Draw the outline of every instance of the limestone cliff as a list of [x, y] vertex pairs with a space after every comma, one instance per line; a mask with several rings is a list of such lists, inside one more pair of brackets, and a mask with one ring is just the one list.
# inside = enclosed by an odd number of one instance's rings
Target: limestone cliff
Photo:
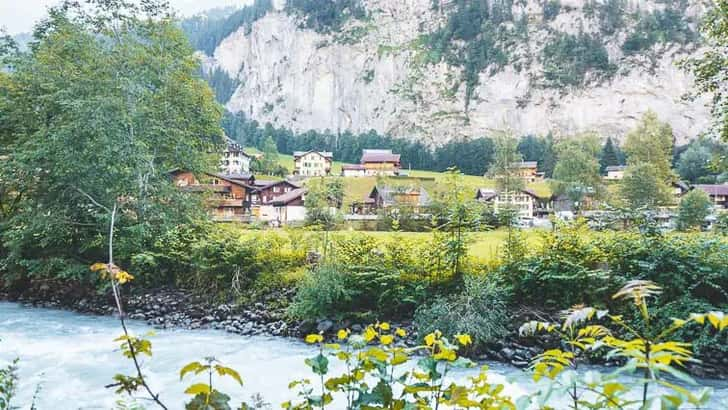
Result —
[[[367, 0], [365, 4], [369, 19], [347, 21], [342, 29], [327, 34], [302, 28], [300, 17], [287, 12], [282, 1], [274, 1], [274, 10], [255, 22], [249, 30], [241, 28], [224, 39], [204, 64], [223, 69], [240, 84], [226, 105], [231, 112], [241, 111], [262, 123], [268, 122], [300, 131], [312, 129], [362, 132], [371, 129], [401, 137], [420, 138], [435, 145], [460, 136], [479, 136], [505, 131], [519, 135], [552, 133], [565, 136], [594, 130], [604, 136], [622, 137], [646, 110], [651, 109], [672, 126], [679, 142], [694, 137], [708, 127], [709, 115], [706, 98], [690, 99], [683, 98], [692, 90], [692, 77], [674, 64], [681, 58], [700, 51], [696, 44], [657, 43], [641, 54], [626, 54], [621, 46], [638, 21], [631, 20], [612, 33], [601, 34], [597, 17], [584, 10], [589, 1], [561, 0], [559, 12], [547, 20], [544, 16], [545, 1], [517, 0], [510, 3], [511, 13], [527, 22], [527, 40], [508, 45], [509, 60], [504, 66], [482, 70], [468, 104], [460, 67], [443, 62], [425, 62], [428, 50], [422, 38], [446, 24], [450, 12], [449, 1], [436, 8], [431, 0]], [[580, 86], [545, 86], [542, 50], [554, 33], [594, 33], [607, 52], [615, 71], [607, 77], [588, 79]], [[625, 1], [626, 13], [647, 13], [665, 6], [663, 1]], [[704, 1], [687, 1], [682, 9], [693, 30], [706, 6]], [[507, 24], [498, 29], [508, 30]]]

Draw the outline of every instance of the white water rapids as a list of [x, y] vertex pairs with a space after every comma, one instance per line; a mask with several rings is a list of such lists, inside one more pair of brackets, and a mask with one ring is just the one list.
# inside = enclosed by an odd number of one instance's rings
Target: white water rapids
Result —
[[[0, 366], [19, 357], [19, 391], [12, 404], [28, 410], [37, 390], [36, 408], [40, 410], [111, 409], [118, 398], [111, 390], [104, 388], [116, 373], [133, 374], [132, 363], [121, 356], [117, 343], [112, 340], [121, 333], [118, 321], [111, 317], [88, 316], [65, 311], [25, 307], [14, 303], [0, 302]], [[312, 376], [303, 359], [316, 353], [314, 348], [292, 339], [256, 336], [252, 337], [242, 336], [211, 330], [156, 330], [156, 335], [151, 338], [154, 356], [144, 359], [143, 369], [153, 389], [160, 393], [160, 398], [173, 409], [183, 409], [184, 389], [191, 383], [205, 380], [189, 377], [180, 383], [178, 370], [188, 362], [214, 356], [222, 363], [239, 371], [244, 379], [244, 386], [240, 387], [232, 381], [215, 381], [219, 388], [233, 398], [232, 404], [237, 405], [257, 392], [276, 409], [281, 402], [295, 398], [295, 393], [288, 390], [288, 383], [293, 380]], [[497, 363], [490, 363], [489, 381], [507, 384], [506, 392], [514, 396], [523, 394], [529, 375], [513, 367]], [[715, 388], [711, 409], [727, 409], [723, 403], [728, 399], [728, 382], [708, 380], [701, 382]], [[142, 322], [131, 321], [130, 328], [135, 334], [142, 334], [153, 329]], [[459, 379], [476, 371], [463, 371], [453, 375]], [[149, 410], [155, 407], [150, 403], [140, 400]], [[334, 373], [342, 369], [336, 365], [332, 365]]]

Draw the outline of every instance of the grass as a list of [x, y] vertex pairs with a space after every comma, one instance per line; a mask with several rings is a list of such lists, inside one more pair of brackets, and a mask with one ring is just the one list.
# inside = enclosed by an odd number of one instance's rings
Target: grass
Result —
[[[472, 241], [469, 247], [469, 254], [475, 258], [485, 262], [496, 260], [501, 246], [505, 241], [508, 234], [507, 230], [501, 229], [492, 231], [470, 233], [469, 236]], [[415, 240], [419, 239], [424, 240], [430, 237], [431, 233], [423, 232], [362, 232], [363, 234], [371, 236], [378, 239], [385, 239], [390, 238], [395, 234], [405, 238]], [[538, 246], [541, 242], [540, 231], [532, 229], [521, 231], [527, 243], [531, 246]]]
[[[508, 233], [505, 229], [492, 230], [494, 231], [474, 232], [468, 234], [471, 241], [469, 245], [469, 255], [483, 262], [491, 262], [497, 258], [501, 246], [506, 240]], [[381, 241], [397, 238], [402, 238], [414, 241], [424, 241], [431, 238], [431, 233], [425, 232], [400, 232], [378, 231], [353, 231], [339, 230], [331, 233], [332, 238], [354, 234], [366, 235]], [[276, 229], [275, 233], [281, 235], [291, 235], [299, 238], [299, 243], [315, 248], [323, 236], [323, 232], [309, 230], [298, 228], [291, 228], [287, 229]], [[232, 238], [243, 238], [264, 234], [266, 231], [248, 229], [240, 225], [221, 225], [220, 229], [226, 230], [226, 234]], [[520, 231], [530, 247], [540, 246], [541, 242], [540, 231], [533, 229]]]

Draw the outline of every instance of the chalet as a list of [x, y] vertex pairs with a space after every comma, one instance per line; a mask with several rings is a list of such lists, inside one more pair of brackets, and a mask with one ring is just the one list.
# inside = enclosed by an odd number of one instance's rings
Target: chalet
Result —
[[515, 191], [499, 191], [487, 188], [479, 188], [476, 193], [475, 199], [484, 203], [492, 204], [494, 210], [504, 209], [509, 208], [517, 210], [519, 218], [533, 218], [538, 210], [541, 209], [540, 202], [540, 198], [532, 190], [526, 189]]
[[379, 175], [398, 175], [401, 167], [399, 154], [393, 154], [391, 150], [369, 149], [364, 149], [362, 155], [360, 162], [364, 169], [366, 175], [374, 176]]
[[301, 188], [301, 186], [293, 182], [286, 180], [273, 181], [265, 180], [255, 180], [250, 195], [250, 201], [253, 206], [261, 205], [270, 201], [277, 197], [288, 193], [293, 190]]
[[427, 191], [423, 188], [398, 187], [382, 186], [375, 186], [366, 198], [361, 202], [355, 202], [352, 206], [352, 214], [374, 214], [377, 210], [400, 206], [406, 206], [411, 208], [414, 213], [419, 213], [423, 211], [431, 205], [431, 199]]
[[367, 174], [365, 166], [361, 164], [343, 164], [342, 169], [341, 176], [346, 177], [362, 177], [367, 176]]
[[[260, 214], [259, 219], [263, 221], [273, 222], [278, 225], [284, 225], [292, 223], [299, 223], [304, 221], [306, 217], [305, 200], [308, 191], [304, 188], [297, 188], [276, 197], [260, 206]], [[335, 213], [339, 205], [335, 199], [330, 198], [329, 212]]]
[[227, 146], [222, 155], [220, 167], [221, 174], [235, 174], [246, 173], [250, 171], [250, 167], [251, 157], [243, 151], [243, 147], [226, 136], [227, 142]]
[[331, 152], [311, 151], [297, 151], [293, 153], [294, 161], [294, 175], [299, 175], [304, 177], [317, 176], [325, 176], [330, 174], [333, 160], [333, 155]]
[[206, 181], [202, 184], [190, 171], [174, 170], [170, 174], [174, 184], [184, 191], [204, 194], [205, 193], [209, 194], [207, 201], [213, 219], [219, 221], [244, 221], [250, 218], [250, 208], [249, 195], [254, 188], [243, 181], [229, 178], [221, 174], [205, 174]]
[[523, 179], [528, 182], [533, 182], [539, 179], [543, 179], [544, 174], [537, 171], [538, 165], [537, 161], [522, 161], [510, 164], [509, 168], [515, 175]]
[[697, 184], [692, 187], [695, 189], [699, 189], [708, 194], [716, 209], [724, 210], [728, 209], [728, 184]]
[[624, 178], [624, 174], [626, 166], [621, 165], [617, 166], [606, 166], [606, 174], [604, 177], [605, 180], [621, 180]]

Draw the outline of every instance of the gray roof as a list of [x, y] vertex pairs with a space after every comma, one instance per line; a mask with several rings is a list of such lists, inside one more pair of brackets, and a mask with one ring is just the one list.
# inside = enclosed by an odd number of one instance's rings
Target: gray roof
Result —
[[318, 154], [323, 157], [328, 159], [332, 159], [333, 158], [333, 154], [332, 152], [322, 151], [310, 150], [308, 151], [294, 151], [293, 154], [294, 157], [300, 157], [309, 153], [314, 153]]
[[626, 168], [626, 166], [622, 165], [618, 165], [616, 166], [607, 166], [606, 169], [607, 172], [613, 172], [624, 171]]
[[396, 205], [397, 203], [396, 197], [400, 194], [417, 193], [419, 194], [418, 203], [419, 206], [429, 206], [431, 203], [431, 199], [427, 191], [423, 188], [394, 187], [390, 186], [375, 186], [368, 197], [370, 198], [374, 198], [378, 192], [382, 199], [384, 206]]
[[267, 204], [272, 205], [286, 205], [291, 202], [303, 196], [307, 191], [305, 188], [298, 188], [278, 196], [274, 198], [267, 202]]
[[728, 184], [696, 184], [693, 188], [699, 189], [711, 196], [728, 196]]
[[513, 168], [537, 168], [538, 163], [536, 162], [538, 161], [523, 161], [519, 162], [516, 162], [511, 164], [512, 169]]

